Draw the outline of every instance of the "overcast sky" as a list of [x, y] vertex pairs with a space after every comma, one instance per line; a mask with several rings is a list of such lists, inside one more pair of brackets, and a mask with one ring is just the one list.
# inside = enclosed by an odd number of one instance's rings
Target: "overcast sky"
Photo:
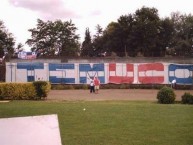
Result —
[[36, 26], [38, 18], [45, 21], [50, 20], [55, 21], [56, 19], [60, 19], [64, 21], [72, 20], [72, 21], [78, 29], [77, 34], [80, 34], [81, 40], [84, 40], [84, 36], [85, 30], [88, 26], [91, 32], [91, 35], [94, 35], [97, 24], [101, 25], [104, 30], [108, 24], [113, 21], [117, 22], [117, 20], [121, 15], [132, 14], [138, 9], [141, 9], [143, 6], [152, 8], [153, 7], [157, 9], [161, 19], [167, 16], [170, 16], [171, 12], [176, 12], [178, 11], [183, 14], [193, 14], [193, 0], [131, 0], [1, 0], [0, 7], [0, 18], [4, 23], [9, 32], [13, 34], [16, 40], [16, 44], [20, 42], [24, 44], [26, 40], [30, 38], [30, 34], [28, 31], [28, 29], [37, 27]]

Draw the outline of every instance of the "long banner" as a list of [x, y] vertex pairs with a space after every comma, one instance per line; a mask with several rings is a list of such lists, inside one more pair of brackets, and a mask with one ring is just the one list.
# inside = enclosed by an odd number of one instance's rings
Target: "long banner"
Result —
[[170, 84], [173, 79], [177, 79], [176, 80], [178, 84], [193, 84], [193, 64], [181, 64], [159, 63], [25, 63], [6, 63], [6, 82], [28, 82], [40, 80], [49, 81], [53, 84], [87, 84], [90, 82], [90, 78], [98, 77], [101, 83], [105, 84], [110, 83], [120, 84], [124, 83], [131, 84]]

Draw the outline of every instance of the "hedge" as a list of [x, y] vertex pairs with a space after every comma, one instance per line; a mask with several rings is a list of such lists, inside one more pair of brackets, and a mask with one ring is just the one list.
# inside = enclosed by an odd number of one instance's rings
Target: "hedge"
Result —
[[[41, 81], [43, 82], [35, 83], [37, 82], [21, 83], [0, 83], [0, 99], [20, 100], [32, 100], [46, 98], [49, 91], [51, 87], [49, 86], [51, 86], [49, 82]], [[35, 84], [39, 84], [38, 86]]]

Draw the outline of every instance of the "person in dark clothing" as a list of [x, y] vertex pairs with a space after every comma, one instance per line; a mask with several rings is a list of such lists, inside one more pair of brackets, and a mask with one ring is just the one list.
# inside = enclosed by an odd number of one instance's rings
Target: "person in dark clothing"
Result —
[[91, 78], [90, 85], [90, 93], [95, 93], [94, 82]]

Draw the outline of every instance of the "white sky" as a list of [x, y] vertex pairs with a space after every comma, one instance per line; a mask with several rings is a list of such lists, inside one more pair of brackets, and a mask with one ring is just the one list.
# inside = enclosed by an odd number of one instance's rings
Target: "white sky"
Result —
[[[152, 8], [153, 7], [157, 9], [161, 19], [167, 16], [170, 16], [171, 12], [176, 12], [178, 11], [183, 14], [193, 14], [193, 1], [189, 0], [175, 0], [177, 1], [169, 0], [1, 0], [0, 7], [0, 18], [4, 23], [9, 32], [13, 34], [16, 40], [16, 44], [20, 43], [25, 44], [26, 40], [29, 39], [31, 34], [28, 31], [28, 29], [36, 27], [37, 21], [38, 18], [44, 20], [43, 21], [60, 19], [64, 21], [68, 21], [71, 19], [72, 21], [78, 29], [77, 34], [80, 34], [81, 39], [79, 40], [84, 40], [85, 31], [87, 27], [90, 29], [91, 35], [94, 35], [96, 26], [98, 23], [104, 30], [108, 24], [113, 21], [117, 21], [117, 20], [121, 15], [134, 14], [137, 9], [141, 9], [143, 6]], [[27, 50], [28, 46], [25, 46]]]

